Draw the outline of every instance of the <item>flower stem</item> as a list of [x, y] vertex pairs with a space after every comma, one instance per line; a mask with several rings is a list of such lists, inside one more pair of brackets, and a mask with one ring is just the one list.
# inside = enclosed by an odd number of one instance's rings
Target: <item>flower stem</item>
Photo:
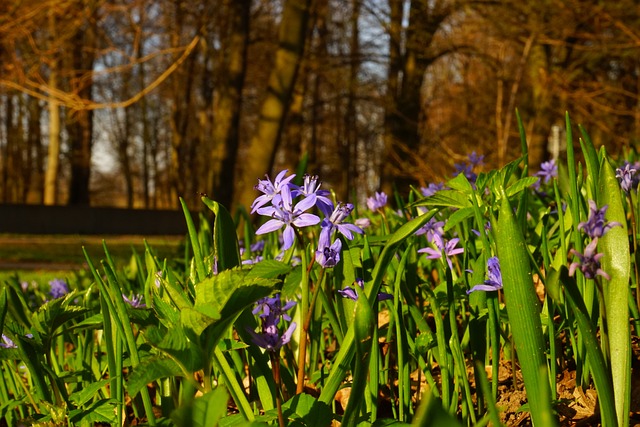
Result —
[[[313, 314], [313, 308], [317, 299], [321, 287], [322, 287], [324, 280], [324, 275], [325, 269], [322, 268], [316, 285], [313, 291], [312, 299], [308, 307], [304, 307], [303, 318], [304, 322], [302, 326], [301, 339], [300, 338], [299, 349], [298, 368], [297, 379], [296, 394], [302, 393], [304, 389], [305, 381], [306, 355], [307, 341], [308, 331], [310, 326], [311, 318]], [[313, 258], [310, 265], [310, 267], [313, 263]]]
[[281, 400], [282, 389], [280, 371], [280, 363], [279, 350], [273, 351], [275, 352], [270, 352], [270, 356], [273, 370], [274, 379], [276, 383], [276, 404], [278, 415], [278, 421], [280, 427], [285, 427], [285, 424], [282, 409], [282, 398]]

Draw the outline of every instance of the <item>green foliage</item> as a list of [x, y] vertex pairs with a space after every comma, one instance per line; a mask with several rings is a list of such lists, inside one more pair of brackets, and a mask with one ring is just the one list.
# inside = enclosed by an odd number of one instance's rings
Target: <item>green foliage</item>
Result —
[[[406, 426], [501, 424], [501, 408], [496, 404], [506, 391], [498, 387], [500, 366], [510, 363], [520, 368], [528, 400], [522, 408], [536, 425], [555, 425], [566, 396], [555, 395], [560, 367], [575, 365], [577, 381], [582, 388], [595, 387], [603, 426], [628, 425], [632, 342], [638, 307], [633, 302], [637, 267], [629, 249], [629, 234], [635, 236], [634, 196], [621, 193], [613, 159], [603, 150], [598, 153], [582, 127], [580, 144], [586, 165], [576, 164], [572, 147], [558, 177], [545, 184], [530, 174], [523, 128], [519, 119], [523, 155], [498, 170], [479, 171], [476, 180], [461, 173], [447, 181], [446, 188], [428, 197], [394, 195], [398, 210], [385, 206], [373, 212], [355, 210], [372, 225], [350, 239], [336, 233], [343, 247], [338, 265], [324, 268], [316, 258], [319, 227], [297, 229], [294, 247], [281, 253], [277, 233], [257, 235], [244, 210], [243, 243], [239, 241], [233, 216], [220, 204], [203, 196], [202, 202], [211, 211], [194, 217], [182, 202], [188, 232], [185, 255], [179, 259], [164, 259], [148, 244], [125, 261], [113, 256], [105, 241], [100, 263], [85, 250], [89, 273], [75, 275], [68, 281], [70, 292], [61, 298], [51, 299], [45, 283], [23, 284], [16, 275], [6, 278], [0, 288], [0, 329], [5, 337], [0, 352], [0, 414], [11, 426], [24, 422], [57, 425], [126, 424], [193, 426], [256, 426], [263, 425], [328, 426], [336, 419], [345, 425]], [[589, 219], [589, 199], [607, 207], [606, 220], [620, 222], [599, 238], [599, 266], [608, 276], [587, 277], [577, 264], [589, 240], [581, 224]], [[279, 332], [269, 338], [280, 340], [293, 321], [298, 325], [286, 344], [265, 350], [254, 343], [264, 333], [270, 316], [252, 313], [259, 299], [276, 296], [297, 303], [272, 326]], [[487, 260], [498, 257], [503, 285], [492, 291], [467, 291], [487, 279]], [[441, 246], [431, 237], [436, 231], [442, 238]], [[567, 116], [568, 142], [573, 141]]]

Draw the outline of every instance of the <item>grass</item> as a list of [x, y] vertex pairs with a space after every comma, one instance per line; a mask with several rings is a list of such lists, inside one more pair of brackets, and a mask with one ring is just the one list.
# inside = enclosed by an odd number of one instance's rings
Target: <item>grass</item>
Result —
[[104, 254], [103, 241], [107, 244], [110, 253], [115, 261], [124, 262], [128, 261], [132, 253], [132, 248], [140, 253], [144, 253], [144, 241], [154, 248], [160, 258], [181, 256], [180, 249], [183, 245], [184, 238], [180, 236], [155, 236], [151, 237], [137, 236], [110, 236], [106, 237], [78, 235], [28, 235], [0, 234], [0, 270], [2, 263], [9, 264], [28, 264], [41, 265], [54, 264], [85, 265], [85, 260], [82, 250], [83, 246], [91, 257], [99, 257]]

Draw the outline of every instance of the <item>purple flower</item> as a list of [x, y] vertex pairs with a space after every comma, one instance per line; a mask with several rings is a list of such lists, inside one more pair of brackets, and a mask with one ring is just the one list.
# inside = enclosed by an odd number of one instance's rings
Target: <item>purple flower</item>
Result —
[[291, 322], [287, 330], [281, 335], [277, 326], [279, 319], [277, 320], [265, 323], [262, 329], [262, 333], [257, 333], [253, 330], [249, 328], [246, 330], [251, 334], [253, 343], [269, 351], [275, 352], [285, 345], [289, 342], [297, 325], [296, 322]]
[[350, 240], [354, 237], [352, 233], [362, 234], [363, 230], [356, 225], [344, 222], [354, 208], [353, 204], [340, 202], [336, 207], [329, 217], [324, 219], [321, 224], [321, 229], [319, 239], [319, 247], [323, 247], [330, 246], [331, 238], [335, 230], [336, 230]]
[[303, 196], [305, 199], [310, 198], [313, 203], [311, 205], [316, 205], [325, 216], [329, 216], [333, 210], [333, 204], [330, 198], [329, 200], [330, 191], [320, 189], [321, 184], [318, 180], [318, 176], [313, 176], [306, 174], [304, 177], [303, 186], [298, 186], [291, 184], [292, 190], [292, 197]]
[[594, 200], [588, 200], [590, 212], [588, 220], [585, 222], [581, 222], [578, 224], [578, 228], [583, 230], [589, 237], [594, 238], [601, 237], [610, 229], [616, 226], [622, 226], [622, 223], [616, 221], [605, 223], [605, 216], [608, 205], [603, 206], [602, 208], [598, 209]]
[[429, 197], [435, 194], [439, 191], [444, 189], [444, 183], [440, 182], [442, 183], [431, 183], [426, 187], [421, 187], [421, 192], [424, 197]]
[[287, 250], [292, 246], [295, 239], [295, 232], [293, 227], [301, 227], [314, 225], [320, 222], [320, 218], [314, 214], [304, 213], [304, 210], [309, 209], [307, 198], [292, 206], [292, 199], [290, 189], [286, 186], [281, 189], [281, 196], [278, 204], [258, 209], [258, 214], [272, 217], [256, 231], [256, 234], [263, 234], [278, 230], [284, 226], [283, 239], [283, 250]]
[[358, 293], [357, 292], [354, 288], [350, 287], [344, 287], [346, 288], [336, 291], [344, 298], [348, 298], [354, 301], [357, 301], [358, 297]]
[[[336, 291], [344, 298], [348, 298], [354, 301], [358, 301], [358, 293], [356, 289], [348, 286], [341, 290]], [[389, 294], [390, 293], [379, 292], [377, 296], [377, 301], [382, 301], [390, 299], [393, 299], [393, 295]], [[356, 278], [355, 284], [362, 290], [364, 290], [364, 281], [360, 278]]]
[[487, 262], [488, 278], [481, 284], [477, 285], [466, 291], [467, 295], [468, 294], [474, 291], [495, 291], [501, 289], [503, 286], [499, 261], [498, 257], [490, 257]]
[[265, 242], [264, 240], [259, 240], [249, 246], [251, 252], [261, 252], [264, 250]]
[[53, 299], [59, 298], [69, 293], [69, 288], [67, 284], [64, 280], [60, 279], [54, 279], [49, 282], [50, 289], [49, 294]]
[[427, 241], [430, 243], [433, 243], [434, 236], [437, 235], [442, 238], [444, 234], [443, 228], [445, 224], [444, 221], [437, 221], [435, 217], [433, 217], [422, 227], [416, 231], [415, 235], [422, 235], [426, 234]]
[[620, 182], [621, 187], [624, 191], [628, 193], [632, 189], [634, 181], [634, 177], [637, 171], [636, 169], [632, 167], [630, 163], [626, 163], [623, 168], [616, 168], [616, 178], [618, 178]]
[[12, 349], [17, 348], [17, 346], [7, 335], [3, 334], [1, 336], [0, 343], [0, 347], [8, 349]]
[[558, 170], [556, 162], [553, 158], [551, 160], [541, 163], [540, 167], [541, 169], [534, 175], [540, 177], [545, 184], [549, 182], [552, 178], [556, 178], [558, 175]]
[[598, 239], [596, 236], [587, 246], [585, 249], [584, 254], [582, 254], [571, 248], [570, 253], [578, 257], [578, 261], [571, 263], [569, 269], [569, 275], [573, 276], [577, 268], [579, 268], [587, 279], [594, 279], [599, 275], [609, 280], [610, 276], [600, 268], [600, 260], [604, 254], [602, 253], [596, 253]]
[[468, 180], [472, 183], [476, 182], [477, 176], [473, 171], [473, 164], [469, 163], [470, 164], [464, 163], [455, 163], [454, 166], [456, 171], [454, 172], [454, 176], [461, 174], [461, 173], [465, 175]]
[[387, 205], [387, 197], [386, 193], [382, 192], [376, 192], [374, 196], [368, 197], [366, 202], [369, 209], [374, 212], [381, 209]]
[[283, 318], [288, 321], [292, 319], [285, 313], [290, 309], [296, 305], [296, 301], [289, 301], [283, 307], [280, 294], [277, 294], [273, 297], [266, 297], [261, 299], [256, 302], [256, 306], [252, 312], [254, 315], [261, 313], [259, 317], [266, 318], [272, 315]]
[[355, 219], [354, 224], [355, 225], [360, 228], [363, 229], [368, 227], [371, 226], [371, 221], [369, 218], [363, 217], [364, 218], [359, 218]]
[[316, 252], [315, 258], [318, 263], [324, 268], [330, 268], [336, 266], [340, 260], [340, 254], [342, 247], [342, 243], [340, 239], [336, 239], [334, 243], [330, 246], [320, 246]]
[[475, 167], [479, 167], [484, 165], [484, 155], [479, 155], [474, 151], [472, 151], [472, 152], [468, 157], [469, 162], [472, 168]]
[[296, 302], [288, 302], [283, 306], [280, 298], [280, 294], [277, 294], [273, 297], [264, 298], [258, 301], [257, 306], [253, 311], [254, 315], [261, 312], [260, 317], [262, 325], [262, 329], [259, 334], [250, 328], [246, 330], [251, 334], [253, 343], [274, 353], [289, 342], [294, 331], [297, 325], [292, 321], [286, 331], [281, 336], [278, 326], [281, 319], [290, 320], [289, 316], [284, 312], [294, 306]]
[[245, 265], [252, 265], [260, 262], [264, 259], [262, 255], [257, 255], [256, 257], [248, 259], [242, 260], [242, 264]]
[[144, 302], [144, 297], [140, 294], [135, 294], [130, 298], [129, 298], [124, 294], [122, 294], [123, 299], [127, 304], [133, 308], [146, 308], [146, 304]]
[[423, 248], [418, 250], [419, 253], [426, 253], [428, 259], [437, 259], [442, 258], [443, 253], [450, 268], [452, 268], [452, 262], [450, 257], [464, 252], [464, 248], [456, 248], [457, 243], [459, 242], [459, 238], [454, 238], [445, 242], [442, 237], [438, 234], [434, 234], [433, 243], [435, 245], [435, 249], [430, 247]]
[[260, 208], [273, 200], [280, 193], [283, 188], [288, 188], [289, 182], [295, 177], [295, 173], [285, 178], [284, 177], [289, 170], [283, 170], [278, 174], [273, 183], [267, 175], [265, 180], [258, 180], [258, 184], [254, 188], [264, 194], [255, 199], [251, 206], [251, 213], [255, 212]]

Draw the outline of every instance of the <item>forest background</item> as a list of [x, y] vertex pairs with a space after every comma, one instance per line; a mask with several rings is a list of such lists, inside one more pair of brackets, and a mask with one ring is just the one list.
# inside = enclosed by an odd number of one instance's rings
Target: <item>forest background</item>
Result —
[[0, 202], [176, 209], [179, 195], [191, 206], [200, 206], [201, 192], [231, 208], [252, 203], [256, 180], [274, 170], [294, 168], [307, 155], [309, 172], [316, 173], [340, 198], [361, 200], [377, 189], [408, 191], [409, 186], [441, 181], [473, 151], [485, 155], [486, 168], [498, 167], [521, 152], [514, 111], [517, 107], [526, 128], [532, 165], [562, 154], [560, 131], [566, 111], [589, 131], [596, 146], [604, 144], [615, 153], [640, 141], [640, 1], [518, 0], [7, 0], [0, 2]]

